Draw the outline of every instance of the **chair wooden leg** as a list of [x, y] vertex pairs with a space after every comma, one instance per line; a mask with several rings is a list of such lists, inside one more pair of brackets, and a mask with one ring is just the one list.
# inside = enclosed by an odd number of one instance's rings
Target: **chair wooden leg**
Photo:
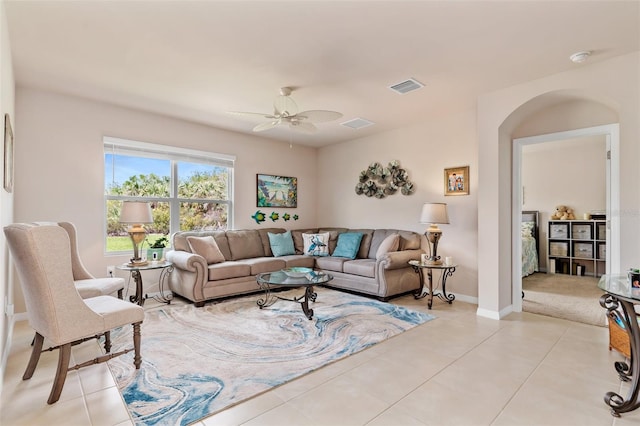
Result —
[[104, 334], [105, 338], [104, 347], [106, 353], [109, 353], [111, 349], [112, 346], [110, 336], [110, 331], [106, 331]]
[[141, 345], [141, 337], [140, 328], [141, 322], [133, 323], [133, 330], [134, 352], [134, 364], [137, 370], [141, 365], [141, 353], [140, 349]]
[[36, 332], [36, 333], [32, 342], [32, 353], [28, 364], [24, 374], [23, 375], [23, 380], [27, 380], [31, 378], [34, 372], [39, 360], [43, 345], [44, 340], [43, 336]]
[[58, 401], [64, 385], [66, 378], [69, 366], [71, 351], [71, 343], [67, 343], [59, 347], [59, 353], [58, 364], [53, 386], [47, 403], [52, 404]]

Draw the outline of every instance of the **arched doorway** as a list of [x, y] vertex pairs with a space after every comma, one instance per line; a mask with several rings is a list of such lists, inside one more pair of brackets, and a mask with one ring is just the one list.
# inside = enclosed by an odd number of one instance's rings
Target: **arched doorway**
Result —
[[609, 155], [602, 160], [607, 162], [606, 173], [606, 210], [608, 221], [608, 237], [606, 243], [606, 274], [620, 269], [620, 258], [619, 253], [620, 229], [619, 218], [611, 212], [619, 210], [619, 124], [612, 124], [545, 134], [522, 138], [514, 139], [513, 143], [512, 208], [513, 250], [512, 263], [512, 301], [513, 311], [518, 312], [522, 311], [522, 300], [520, 296], [522, 291], [521, 262], [521, 243], [520, 220], [522, 202], [521, 183], [522, 149], [524, 145], [548, 142], [556, 142], [590, 136], [603, 136], [606, 141], [606, 148]]
[[[520, 227], [518, 214], [517, 229], [514, 224], [514, 188], [518, 186], [513, 177], [513, 140], [519, 137], [536, 136], [579, 129], [585, 129], [618, 122], [619, 106], [610, 99], [584, 91], [566, 90], [554, 90], [533, 97], [520, 93], [522, 101], [516, 105], [514, 101], [518, 96], [507, 96], [501, 93], [479, 101], [478, 129], [480, 150], [479, 155], [479, 192], [478, 216], [479, 256], [478, 315], [500, 320], [514, 310], [521, 310], [521, 277], [517, 278], [515, 287], [513, 259], [515, 247], [514, 232]], [[590, 110], [602, 109], [611, 112], [604, 120], [601, 115], [590, 114]], [[612, 254], [620, 249], [620, 243], [613, 240]], [[576, 108], [567, 108], [573, 101], [579, 104]], [[540, 116], [554, 119], [535, 120]], [[557, 114], [545, 114], [550, 110]], [[613, 205], [612, 211], [619, 211]], [[527, 125], [530, 121], [536, 125]]]

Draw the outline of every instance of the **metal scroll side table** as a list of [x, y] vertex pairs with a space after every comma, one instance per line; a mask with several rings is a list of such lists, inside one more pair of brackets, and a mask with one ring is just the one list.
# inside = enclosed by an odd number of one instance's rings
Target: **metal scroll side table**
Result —
[[[414, 294], [415, 299], [420, 299], [428, 296], [428, 309], [432, 309], [434, 293], [433, 288], [433, 270], [441, 270], [442, 272], [441, 278], [442, 290], [435, 295], [442, 300], [450, 304], [455, 300], [455, 295], [446, 293], [446, 280], [453, 275], [456, 269], [457, 265], [448, 265], [442, 264], [438, 265], [423, 263], [417, 260], [412, 260], [408, 262], [413, 268], [415, 272], [419, 274], [421, 286]], [[428, 286], [428, 290], [423, 292], [422, 287], [424, 280], [423, 270], [427, 269]]]
[[158, 283], [159, 287], [159, 295], [153, 297], [158, 301], [169, 304], [173, 298], [173, 295], [170, 291], [169, 294], [165, 294], [164, 288], [165, 282], [169, 275], [173, 270], [173, 264], [166, 261], [156, 261], [141, 265], [124, 264], [116, 266], [116, 268], [122, 270], [129, 271], [131, 276], [136, 284], [136, 294], [129, 297], [130, 301], [143, 307], [145, 301], [148, 297], [148, 295], [143, 295], [143, 290], [142, 271], [154, 270], [161, 269]]
[[632, 382], [626, 398], [614, 392], [607, 392], [604, 397], [604, 401], [611, 409], [611, 414], [616, 417], [620, 417], [620, 413], [630, 412], [640, 407], [640, 329], [634, 305], [640, 305], [640, 288], [633, 287], [626, 275], [603, 275], [598, 283], [598, 287], [606, 292], [600, 299], [600, 305], [607, 310], [608, 320], [622, 323], [629, 337], [630, 351], [629, 363], [625, 362], [615, 362], [614, 366], [621, 380]]
[[[317, 295], [314, 291], [313, 286], [325, 284], [333, 279], [332, 275], [319, 271], [312, 271], [300, 277], [292, 277], [288, 275], [283, 271], [278, 271], [274, 272], [258, 274], [256, 278], [259, 287], [265, 292], [263, 297], [256, 302], [260, 309], [273, 305], [278, 300], [285, 300], [300, 303], [302, 309], [307, 318], [311, 321], [314, 311], [309, 306], [309, 301], [315, 302]], [[283, 298], [271, 292], [272, 288], [292, 288], [305, 287], [303, 295], [292, 298]]]

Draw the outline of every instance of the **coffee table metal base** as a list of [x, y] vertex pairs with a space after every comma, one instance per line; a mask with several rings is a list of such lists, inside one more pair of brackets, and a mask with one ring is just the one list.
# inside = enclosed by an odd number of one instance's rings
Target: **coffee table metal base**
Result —
[[265, 291], [264, 298], [260, 299], [256, 302], [260, 309], [273, 305], [278, 300], [282, 300], [300, 303], [302, 309], [304, 313], [310, 321], [313, 317], [314, 311], [309, 306], [309, 301], [314, 302], [316, 301], [317, 295], [312, 286], [305, 286], [305, 291], [303, 295], [292, 298], [287, 298], [279, 296], [271, 292], [271, 286], [267, 283], [258, 282], [259, 286]]

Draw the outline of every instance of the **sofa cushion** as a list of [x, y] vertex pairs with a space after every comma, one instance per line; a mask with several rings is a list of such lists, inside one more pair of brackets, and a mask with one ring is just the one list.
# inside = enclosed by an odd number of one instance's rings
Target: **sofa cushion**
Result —
[[231, 278], [251, 276], [251, 267], [249, 264], [245, 264], [234, 261], [225, 261], [227, 262], [209, 265], [208, 270], [208, 277], [209, 281], [221, 280]]
[[400, 237], [398, 251], [411, 250], [420, 249], [421, 245], [421, 237], [419, 234], [409, 231], [397, 231]]
[[336, 249], [333, 251], [332, 256], [349, 258], [350, 259], [355, 259], [359, 250], [363, 234], [356, 232], [345, 232], [340, 234], [339, 233]]
[[238, 260], [265, 256], [264, 250], [260, 236], [257, 230], [233, 230], [226, 232], [228, 242], [231, 253], [231, 260]]
[[420, 240], [419, 235], [413, 232], [409, 231], [401, 231], [394, 229], [375, 229], [372, 238], [372, 240], [368, 256], [371, 260], [376, 258], [377, 251], [380, 245], [384, 239], [388, 236], [392, 234], [396, 234], [400, 235], [401, 239], [399, 243], [397, 250], [404, 250], [401, 248], [402, 242], [402, 235], [405, 234], [408, 243], [408, 239], [412, 234], [418, 236], [417, 239], [418, 244], [417, 248], [420, 248], [419, 244]]
[[348, 228], [328, 227], [319, 228], [318, 233], [324, 233], [329, 232], [329, 242], [328, 246], [329, 250], [329, 253], [333, 253], [337, 245], [338, 238], [340, 234], [346, 232]]
[[375, 268], [376, 264], [375, 260], [369, 259], [356, 259], [354, 260], [347, 260], [343, 265], [343, 272], [355, 275], [373, 278], [375, 277]]
[[273, 256], [271, 248], [270, 240], [268, 236], [269, 233], [278, 234], [284, 233], [286, 230], [282, 228], [262, 228], [257, 230], [261, 239], [264, 252], [264, 256]]
[[329, 254], [328, 244], [329, 240], [329, 232], [325, 233], [307, 234], [308, 233], [302, 234], [304, 242], [304, 254], [312, 256], [328, 256]]
[[202, 256], [208, 264], [220, 263], [225, 261], [224, 255], [221, 252], [214, 238], [211, 236], [198, 237], [194, 236], [189, 236], [186, 238], [192, 253]]
[[380, 244], [376, 253], [376, 259], [378, 259], [390, 252], [396, 251], [398, 250], [400, 238], [398, 234], [391, 234], [386, 237]]
[[317, 233], [317, 227], [312, 229], [292, 230], [292, 237], [294, 242], [295, 254], [300, 254], [298, 255], [304, 254], [304, 240], [302, 236], [305, 233]]
[[342, 257], [316, 257], [316, 267], [323, 270], [332, 271], [343, 272], [343, 264], [350, 259]]
[[346, 232], [358, 232], [364, 234], [361, 241], [359, 250], [357, 254], [356, 258], [366, 259], [368, 256], [374, 230], [372, 229], [350, 229]]
[[287, 232], [278, 234], [269, 232], [268, 236], [270, 243], [270, 249], [273, 255], [273, 256], [277, 257], [287, 255], [291, 255], [295, 254], [295, 250], [292, 237], [290, 231], [285, 231]]
[[231, 260], [231, 254], [225, 231], [182, 231], [174, 234], [172, 238], [172, 246], [174, 250], [179, 250], [188, 252], [192, 252], [186, 238], [190, 236], [202, 237], [207, 236], [213, 236], [219, 248], [226, 260]]
[[[286, 267], [306, 267], [313, 268], [316, 266], [315, 263], [316, 258], [308, 256], [300, 255], [293, 255], [289, 256], [285, 256], [278, 258], [286, 262]], [[321, 257], [317, 259], [322, 259]]]
[[268, 257], [263, 257], [259, 258], [245, 259], [238, 262], [249, 265], [251, 269], [251, 275], [255, 275], [266, 272], [272, 272], [280, 270], [286, 267], [286, 262], [280, 258]]

